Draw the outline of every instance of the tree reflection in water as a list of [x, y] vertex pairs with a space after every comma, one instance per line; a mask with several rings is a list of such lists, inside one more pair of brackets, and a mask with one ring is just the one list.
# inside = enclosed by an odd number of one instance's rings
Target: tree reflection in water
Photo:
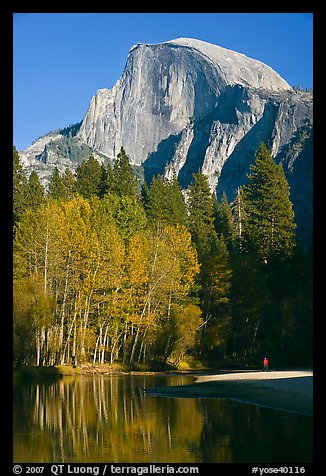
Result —
[[176, 376], [124, 375], [120, 376], [69, 377], [50, 383], [16, 386], [14, 393], [14, 462], [56, 462], [173, 463], [228, 462], [309, 462], [312, 458], [312, 418], [258, 407], [253, 405], [237, 404], [224, 399], [167, 398], [148, 395], [143, 391], [147, 387], [187, 384], [193, 382], [190, 376]]

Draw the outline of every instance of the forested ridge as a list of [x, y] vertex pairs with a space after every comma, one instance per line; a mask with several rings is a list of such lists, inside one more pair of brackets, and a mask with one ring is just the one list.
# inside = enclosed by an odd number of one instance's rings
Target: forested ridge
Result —
[[247, 185], [239, 188], [235, 199], [229, 204], [225, 195], [220, 202], [211, 194], [206, 176], [196, 172], [188, 189], [183, 193], [175, 176], [171, 181], [155, 175], [150, 184], [138, 185], [127, 156], [122, 147], [113, 165], [101, 165], [92, 157], [78, 165], [75, 177], [68, 169], [62, 174], [55, 168], [46, 192], [34, 171], [26, 179], [15, 147], [13, 152], [14, 168], [13, 184], [14, 264], [13, 303], [14, 365], [45, 365], [118, 362], [130, 365], [155, 362], [177, 364], [188, 357], [207, 362], [232, 362], [259, 366], [264, 353], [276, 365], [293, 365], [312, 364], [312, 251], [297, 241], [289, 187], [281, 165], [275, 164], [266, 146], [262, 142], [250, 172]]

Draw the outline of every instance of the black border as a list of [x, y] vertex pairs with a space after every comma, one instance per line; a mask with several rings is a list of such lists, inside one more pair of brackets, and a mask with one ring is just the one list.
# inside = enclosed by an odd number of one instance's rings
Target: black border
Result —
[[[228, 6], [228, 2], [220, 3], [218, 11], [193, 9], [186, 11], [189, 5], [184, 8], [180, 7], [175, 11], [159, 9], [155, 11], [152, 5], [148, 8], [138, 5], [139, 11], [130, 10], [126, 11], [103, 8], [103, 3], [98, 6], [92, 1], [92, 10], [83, 7], [88, 5], [80, 2], [63, 2], [59, 0], [52, 4], [11, 0], [0, 2], [0, 42], [2, 54], [1, 85], [1, 155], [0, 189], [1, 193], [2, 215], [0, 222], [1, 250], [2, 262], [0, 274], [3, 278], [1, 284], [2, 297], [1, 328], [1, 344], [2, 356], [5, 362], [2, 366], [2, 377], [4, 387], [1, 393], [7, 401], [1, 406], [5, 425], [1, 425], [1, 432], [3, 436], [2, 455], [0, 467], [5, 466], [4, 474], [14, 474], [12, 470], [12, 409], [12, 300], [12, 157], [13, 135], [13, 13], [20, 13], [313, 13], [314, 19], [314, 154], [314, 238], [313, 242], [314, 254], [314, 314], [315, 318], [314, 333], [314, 463], [302, 465], [306, 468], [305, 474], [318, 474], [318, 466], [324, 462], [321, 445], [324, 438], [320, 412], [323, 407], [323, 393], [320, 387], [322, 351], [319, 351], [318, 340], [323, 334], [319, 327], [323, 320], [323, 307], [319, 305], [320, 294], [323, 289], [323, 275], [326, 271], [322, 268], [321, 253], [321, 241], [324, 235], [322, 226], [324, 211], [324, 200], [321, 194], [323, 177], [322, 172], [323, 154], [319, 154], [320, 132], [323, 122], [320, 118], [322, 107], [322, 75], [319, 68], [323, 66], [321, 31], [324, 27], [321, 14], [321, 2], [312, 1], [281, 2], [242, 2], [238, 5], [232, 1], [233, 12]], [[256, 464], [228, 463], [205, 464], [200, 462], [191, 466], [198, 466], [200, 475], [213, 467], [223, 476], [229, 473], [242, 475], [252, 474], [252, 468]], [[257, 465], [261, 467], [271, 468], [286, 465], [274, 463]], [[46, 464], [44, 474], [51, 474], [50, 465]], [[145, 463], [134, 466], [149, 466]], [[189, 466], [180, 462], [179, 466]]]

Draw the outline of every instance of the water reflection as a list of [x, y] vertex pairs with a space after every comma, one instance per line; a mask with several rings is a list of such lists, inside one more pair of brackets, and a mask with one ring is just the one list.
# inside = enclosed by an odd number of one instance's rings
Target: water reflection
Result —
[[15, 388], [14, 395], [14, 462], [59, 462], [174, 463], [227, 462], [308, 462], [312, 460], [312, 418], [243, 404], [234, 403], [224, 399], [183, 399], [156, 397], [145, 393], [144, 388], [192, 383], [192, 378], [188, 376], [126, 376], [67, 377], [62, 380], [48, 384], [22, 385]]

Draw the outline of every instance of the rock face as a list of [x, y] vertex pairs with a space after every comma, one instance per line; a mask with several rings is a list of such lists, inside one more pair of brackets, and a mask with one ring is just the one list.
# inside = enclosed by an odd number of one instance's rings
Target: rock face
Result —
[[296, 92], [269, 66], [238, 53], [195, 39], [181, 38], [159, 44], [137, 44], [131, 48], [122, 76], [111, 90], [101, 88], [93, 97], [86, 115], [74, 137], [68, 136], [73, 150], [83, 148], [83, 153], [72, 163], [66, 136], [59, 134], [55, 137], [45, 136], [35, 143], [22, 154], [26, 164], [35, 167], [35, 163], [69, 164], [72, 169], [90, 150], [101, 160], [114, 159], [123, 145], [133, 165], [144, 167], [145, 178], [149, 181], [153, 174], [160, 173], [168, 177], [177, 172], [182, 187], [187, 187], [194, 172], [201, 171], [208, 176], [211, 188], [220, 196], [225, 191], [228, 199], [232, 200], [237, 187], [245, 182], [256, 152], [262, 140], [268, 145], [276, 162], [282, 162], [291, 186], [291, 193], [300, 234], [307, 238], [311, 231], [312, 203], [312, 94]]
[[[125, 68], [121, 78], [111, 90], [100, 89], [92, 99], [88, 110], [78, 134], [82, 141], [114, 158], [123, 144], [132, 162], [136, 164], [143, 164], [152, 153], [156, 152], [162, 141], [181, 133], [184, 129], [206, 117], [215, 110], [218, 99], [226, 88], [238, 85], [272, 91], [289, 91], [291, 87], [267, 66], [234, 52], [198, 40], [179, 39], [156, 45], [141, 44], [135, 45], [130, 51]], [[229, 107], [227, 97], [224, 106]]]

